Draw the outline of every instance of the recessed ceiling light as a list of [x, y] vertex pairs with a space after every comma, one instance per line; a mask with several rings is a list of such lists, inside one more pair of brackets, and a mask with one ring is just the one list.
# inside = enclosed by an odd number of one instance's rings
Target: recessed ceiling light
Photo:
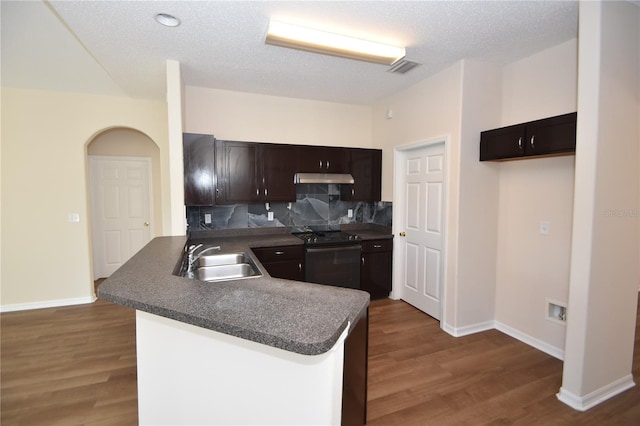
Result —
[[272, 20], [264, 43], [290, 48], [341, 57], [389, 65], [394, 63], [405, 56], [405, 47], [392, 46], [375, 42], [316, 30], [278, 22]]
[[171, 27], [175, 27], [179, 25], [180, 25], [180, 20], [177, 18], [169, 14], [163, 13], [159, 13], [155, 15], [155, 20], [159, 23], [165, 26]]

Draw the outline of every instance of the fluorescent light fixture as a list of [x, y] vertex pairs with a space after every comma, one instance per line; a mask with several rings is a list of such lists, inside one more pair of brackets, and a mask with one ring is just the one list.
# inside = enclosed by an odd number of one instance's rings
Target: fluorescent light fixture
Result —
[[346, 58], [388, 65], [392, 64], [405, 56], [405, 48], [388, 45], [370, 41], [307, 28], [271, 20], [265, 43], [273, 45]]

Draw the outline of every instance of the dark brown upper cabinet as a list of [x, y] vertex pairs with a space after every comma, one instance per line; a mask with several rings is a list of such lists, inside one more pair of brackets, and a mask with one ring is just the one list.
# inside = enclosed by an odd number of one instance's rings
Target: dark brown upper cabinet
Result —
[[298, 166], [299, 172], [308, 173], [348, 173], [347, 156], [347, 149], [336, 147], [308, 146], [299, 146]]
[[183, 134], [183, 153], [184, 175], [184, 199], [185, 205], [196, 206], [210, 206], [215, 204], [215, 170], [214, 166], [215, 162], [215, 140], [212, 135], [196, 134]]
[[293, 178], [296, 171], [296, 155], [295, 146], [291, 145], [269, 144], [217, 140], [216, 145], [216, 164], [218, 189], [216, 203], [225, 204], [253, 202], [289, 201], [295, 201], [296, 193]]
[[480, 149], [480, 161], [505, 160], [541, 156], [563, 155], [575, 153], [576, 141], [576, 124], [577, 112], [567, 114], [481, 132]]
[[266, 144], [264, 143], [260, 145], [259, 155], [261, 159], [262, 173], [262, 183], [263, 201], [269, 201], [292, 202], [296, 200], [296, 188], [294, 182], [294, 176], [297, 171], [297, 149], [295, 145], [281, 144]]
[[347, 153], [348, 163], [350, 172], [354, 179], [354, 184], [350, 185], [341, 185], [341, 200], [346, 201], [381, 201], [381, 180], [382, 158], [382, 151], [373, 149], [348, 148]]

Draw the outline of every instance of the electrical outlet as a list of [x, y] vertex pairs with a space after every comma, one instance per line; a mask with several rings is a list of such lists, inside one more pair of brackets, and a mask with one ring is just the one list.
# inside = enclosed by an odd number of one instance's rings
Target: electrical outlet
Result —
[[274, 215], [273, 211], [269, 211], [267, 214], [267, 220], [269, 221], [273, 221], [274, 219]]
[[205, 213], [204, 216], [204, 220], [205, 224], [211, 224], [212, 219], [211, 214], [207, 213]]
[[69, 213], [68, 216], [68, 222], [74, 223], [78, 223], [80, 222], [80, 218], [79, 213]]
[[348, 214], [348, 218], [353, 218], [353, 209], [348, 209], [347, 216]]

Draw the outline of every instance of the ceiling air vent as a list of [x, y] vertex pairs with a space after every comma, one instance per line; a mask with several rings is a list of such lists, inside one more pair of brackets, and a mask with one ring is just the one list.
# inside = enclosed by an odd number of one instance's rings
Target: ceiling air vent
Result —
[[394, 63], [388, 71], [388, 72], [395, 73], [404, 74], [416, 67], [420, 65], [419, 63], [403, 59], [400, 59]]

